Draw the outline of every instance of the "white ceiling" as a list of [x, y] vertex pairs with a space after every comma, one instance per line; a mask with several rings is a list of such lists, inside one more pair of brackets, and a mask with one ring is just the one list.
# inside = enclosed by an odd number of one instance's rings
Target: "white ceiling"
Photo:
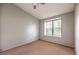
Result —
[[37, 4], [37, 8], [35, 9], [33, 9], [33, 3], [16, 3], [15, 5], [19, 6], [21, 8], [32, 15], [38, 18], [39, 19], [43, 19], [54, 16], [65, 13], [69, 12], [74, 11], [75, 4], [73, 3], [47, 3], [43, 5], [39, 4]]

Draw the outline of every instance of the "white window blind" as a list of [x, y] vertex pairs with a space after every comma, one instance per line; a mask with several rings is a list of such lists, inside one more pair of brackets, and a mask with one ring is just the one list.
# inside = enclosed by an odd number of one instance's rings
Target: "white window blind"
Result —
[[57, 18], [56, 18], [44, 21], [44, 35], [46, 36], [50, 36], [61, 37], [61, 17]]

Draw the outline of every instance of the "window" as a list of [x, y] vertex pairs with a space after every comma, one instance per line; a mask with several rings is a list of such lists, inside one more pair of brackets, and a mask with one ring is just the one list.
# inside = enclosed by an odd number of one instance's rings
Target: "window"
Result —
[[50, 20], [46, 20], [44, 23], [44, 35], [49, 36], [61, 37], [61, 17], [57, 18], [55, 18]]
[[45, 23], [45, 35], [50, 36], [52, 36], [52, 22], [50, 21], [46, 22]]

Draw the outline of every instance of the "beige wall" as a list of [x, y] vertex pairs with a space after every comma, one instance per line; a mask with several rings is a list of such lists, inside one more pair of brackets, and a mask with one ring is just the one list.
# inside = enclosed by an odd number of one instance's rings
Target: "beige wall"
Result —
[[76, 54], [78, 54], [79, 56], [79, 4], [77, 4], [75, 8], [75, 48]]
[[[58, 15], [62, 17], [62, 31], [61, 29], [62, 33], [62, 37], [61, 38], [53, 37], [49, 36], [51, 37], [47, 36], [44, 36], [44, 23], [43, 25], [44, 21], [45, 20], [40, 20], [40, 39], [45, 40], [51, 42], [60, 44], [71, 47], [74, 47], [74, 13], [72, 12], [68, 13], [62, 15]], [[59, 16], [54, 16], [57, 17]], [[55, 17], [50, 17], [53, 18]]]
[[38, 40], [39, 36], [38, 37], [39, 27], [39, 23], [37, 19], [25, 12], [19, 8], [12, 4], [2, 4], [2, 8], [1, 21], [1, 47], [3, 51], [6, 50], [10, 49], [11, 48], [12, 48], [25, 44], [29, 43], [33, 41]]

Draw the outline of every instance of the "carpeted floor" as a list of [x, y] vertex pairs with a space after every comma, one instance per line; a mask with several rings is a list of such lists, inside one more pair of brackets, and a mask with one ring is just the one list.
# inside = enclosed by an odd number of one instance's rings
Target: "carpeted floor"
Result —
[[29, 44], [24, 45], [19, 47], [8, 50], [4, 52], [0, 53], [0, 55], [74, 55], [75, 53], [73, 48], [68, 47], [61, 45], [47, 42], [45, 41], [40, 40], [33, 42]]

